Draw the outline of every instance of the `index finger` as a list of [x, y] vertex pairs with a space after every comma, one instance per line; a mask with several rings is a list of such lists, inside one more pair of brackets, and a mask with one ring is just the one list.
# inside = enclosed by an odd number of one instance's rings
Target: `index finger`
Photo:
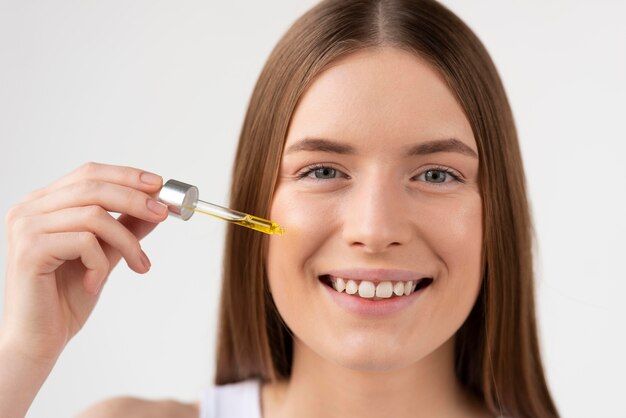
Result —
[[157, 191], [162, 187], [163, 181], [162, 177], [156, 174], [143, 170], [128, 166], [113, 165], [93, 162], [88, 162], [47, 186], [36, 190], [26, 195], [21, 203], [29, 202], [82, 179], [86, 179], [103, 180], [108, 182], [135, 188], [150, 194]]

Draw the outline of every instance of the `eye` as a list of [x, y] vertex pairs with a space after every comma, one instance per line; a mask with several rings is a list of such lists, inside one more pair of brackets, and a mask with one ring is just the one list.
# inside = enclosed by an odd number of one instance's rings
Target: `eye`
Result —
[[326, 167], [320, 167], [322, 168], [317, 168], [313, 170], [312, 171], [315, 176], [315, 178], [321, 179], [334, 178], [336, 174], [336, 170], [334, 168]]
[[[424, 178], [420, 181], [425, 181], [426, 183], [439, 184], [447, 184], [455, 182], [462, 183], [463, 181], [460, 175], [449, 169], [444, 167], [434, 167], [436, 168], [431, 168], [425, 171], [416, 177], [418, 179]], [[451, 181], [445, 181], [449, 179]]]
[[314, 165], [306, 168], [301, 172], [297, 174], [297, 179], [302, 179], [307, 177], [313, 180], [327, 180], [336, 178], [340, 177], [339, 173], [343, 173], [336, 169], [328, 166], [322, 165]]

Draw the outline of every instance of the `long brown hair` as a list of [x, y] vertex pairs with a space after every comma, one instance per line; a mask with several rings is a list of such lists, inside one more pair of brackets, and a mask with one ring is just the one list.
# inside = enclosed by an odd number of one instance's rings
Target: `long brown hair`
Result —
[[[497, 70], [480, 40], [457, 16], [434, 0], [328, 0], [317, 5], [296, 21], [275, 47], [262, 71], [251, 98], [241, 133], [233, 173], [230, 204], [232, 208], [268, 217], [290, 119], [301, 95], [317, 74], [331, 62], [359, 49], [378, 46], [392, 46], [411, 51], [428, 60], [443, 76], [462, 107], [472, 127], [479, 151], [479, 179], [483, 204], [483, 285], [472, 311], [456, 335], [455, 366], [459, 382], [494, 413], [515, 417], [557, 417], [558, 413], [547, 388], [539, 350], [535, 317], [532, 254], [533, 235], [522, 160], [512, 113]], [[257, 232], [230, 225], [227, 231], [220, 313], [215, 384], [220, 385], [255, 377], [271, 381], [290, 377], [292, 357], [292, 336], [276, 309], [269, 291], [264, 258], [268, 238]]]

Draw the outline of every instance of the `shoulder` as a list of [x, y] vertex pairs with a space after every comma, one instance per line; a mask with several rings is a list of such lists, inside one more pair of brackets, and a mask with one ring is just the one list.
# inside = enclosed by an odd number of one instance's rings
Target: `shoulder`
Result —
[[147, 400], [133, 397], [121, 396], [104, 400], [96, 403], [80, 413], [76, 418], [140, 418], [179, 418], [199, 418], [199, 403], [183, 403], [176, 401], [167, 399], [163, 400]]

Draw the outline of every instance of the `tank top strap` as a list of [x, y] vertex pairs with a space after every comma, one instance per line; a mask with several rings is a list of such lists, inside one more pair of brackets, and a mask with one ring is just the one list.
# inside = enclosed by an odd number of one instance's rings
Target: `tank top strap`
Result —
[[256, 379], [251, 379], [224, 385], [212, 386], [204, 390], [201, 395], [200, 410], [200, 414], [199, 418], [261, 418], [260, 393], [260, 380]]

